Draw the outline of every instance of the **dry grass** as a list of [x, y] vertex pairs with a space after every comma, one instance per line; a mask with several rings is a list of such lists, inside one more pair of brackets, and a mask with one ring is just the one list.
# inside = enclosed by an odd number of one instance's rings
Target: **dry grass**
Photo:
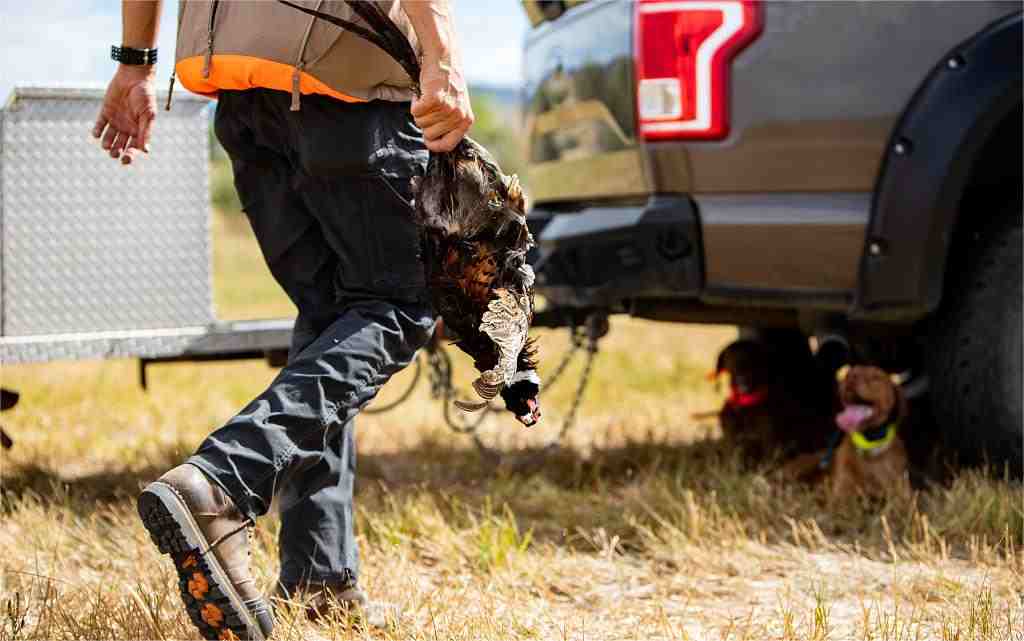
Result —
[[[315, 627], [284, 611], [276, 638], [499, 639], [1021, 639], [1024, 628], [1022, 539], [1024, 531], [1021, 488], [972, 473], [913, 499], [825, 512], [819, 490], [780, 486], [767, 470], [745, 472], [715, 440], [715, 426], [693, 424], [688, 413], [713, 407], [720, 400], [701, 379], [718, 349], [735, 335], [731, 329], [662, 325], [614, 319], [587, 402], [567, 448], [531, 474], [489, 466], [464, 438], [446, 432], [425, 390], [395, 413], [365, 417], [360, 424], [359, 530], [364, 561], [363, 581], [373, 596], [402, 603], [407, 616], [388, 632], [364, 634], [340, 623]], [[132, 362], [94, 362], [4, 367], [3, 382], [23, 392], [23, 404], [2, 419], [18, 443], [2, 460], [3, 493], [0, 518], [0, 639], [196, 638], [180, 606], [170, 565], [156, 553], [135, 515], [133, 498], [140, 487], [188, 454], [200, 440], [266, 384], [274, 372], [262, 363], [160, 366], [151, 372], [151, 392], [138, 390]], [[243, 222], [217, 221], [218, 308], [224, 317], [285, 316], [291, 307], [275, 292]], [[546, 427], [533, 433], [508, 420], [490, 420], [484, 438], [509, 451], [545, 441], [570, 397], [567, 384], [546, 400]], [[270, 586], [276, 573], [276, 518], [268, 517], [259, 527], [254, 560], [258, 579]], [[543, 346], [552, 365], [564, 339], [555, 333], [544, 335]]]

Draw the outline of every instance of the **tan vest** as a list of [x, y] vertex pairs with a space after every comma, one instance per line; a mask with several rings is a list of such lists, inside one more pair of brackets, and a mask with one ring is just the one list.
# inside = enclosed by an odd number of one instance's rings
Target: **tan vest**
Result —
[[[192, 92], [213, 97], [222, 89], [268, 88], [292, 92], [292, 110], [299, 110], [301, 94], [323, 94], [348, 102], [361, 102], [371, 100], [408, 101], [413, 99], [412, 82], [403, 68], [381, 49], [357, 36], [325, 21], [317, 19], [273, 0], [180, 0], [175, 73], [182, 84]], [[294, 0], [299, 4], [355, 22], [361, 22], [342, 0]], [[381, 5], [418, 50], [418, 45], [411, 24], [397, 0], [375, 0]]]

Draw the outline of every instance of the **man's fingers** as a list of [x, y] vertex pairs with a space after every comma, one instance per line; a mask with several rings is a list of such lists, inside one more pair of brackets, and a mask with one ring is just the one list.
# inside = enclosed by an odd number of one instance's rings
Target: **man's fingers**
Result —
[[119, 158], [124, 148], [128, 141], [129, 136], [125, 133], [119, 132], [113, 141], [109, 151], [110, 156], [115, 159]]
[[102, 138], [101, 144], [102, 148], [109, 151], [113, 144], [118, 132], [112, 125], [108, 125], [106, 128]]
[[148, 152], [148, 144], [153, 120], [156, 114], [155, 94], [152, 84], [152, 75], [147, 71], [121, 66], [110, 81], [100, 110], [91, 129], [92, 136], [99, 140], [101, 147], [114, 159], [120, 158], [124, 164], [130, 164], [137, 155], [136, 151]]
[[414, 120], [417, 126], [424, 129], [443, 121], [450, 116], [450, 112], [446, 112], [439, 109], [435, 109], [418, 116], [414, 115]]
[[443, 102], [436, 96], [423, 96], [415, 100], [411, 105], [410, 112], [415, 118], [429, 113], [443, 106]]
[[449, 116], [439, 123], [424, 128], [423, 133], [426, 146], [433, 151], [449, 151], [455, 147], [469, 129], [473, 122], [472, 112], [462, 113], [456, 109], [451, 112]]
[[468, 129], [468, 125], [464, 126], [460, 126], [448, 133], [439, 140], [431, 140], [426, 142], [426, 145], [429, 150], [437, 152], [447, 152], [452, 150], [461, 141]]
[[450, 132], [457, 128], [460, 120], [456, 117], [450, 117], [445, 120], [430, 126], [423, 129], [423, 135], [425, 140], [432, 141], [442, 138]]
[[120, 156], [120, 162], [124, 165], [129, 165], [133, 162], [134, 158], [138, 151], [137, 147], [135, 147], [135, 138], [133, 137]]
[[133, 147], [147, 153], [149, 152], [149, 143], [153, 121], [154, 121], [154, 115], [145, 111], [139, 118], [138, 123], [138, 133], [133, 137], [132, 144]]
[[101, 113], [99, 114], [92, 130], [92, 134], [94, 138], [99, 138], [102, 134], [108, 123], [108, 120], [105, 116], [101, 110]]

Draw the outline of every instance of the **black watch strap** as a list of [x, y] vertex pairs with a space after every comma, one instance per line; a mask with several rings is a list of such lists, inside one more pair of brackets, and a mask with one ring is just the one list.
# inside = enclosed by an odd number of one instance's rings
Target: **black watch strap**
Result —
[[111, 47], [111, 58], [115, 61], [128, 65], [151, 65], [157, 63], [157, 48], [145, 49], [140, 49], [128, 47], [120, 47], [115, 45]]

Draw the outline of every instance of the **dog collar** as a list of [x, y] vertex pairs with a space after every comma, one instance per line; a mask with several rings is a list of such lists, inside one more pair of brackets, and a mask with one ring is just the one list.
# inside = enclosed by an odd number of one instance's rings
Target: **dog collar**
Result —
[[877, 456], [886, 450], [892, 443], [896, 435], [898, 426], [898, 420], [889, 424], [884, 428], [884, 433], [878, 438], [870, 438], [860, 431], [855, 431], [850, 433], [851, 440], [858, 452], [863, 455]]
[[761, 389], [746, 393], [741, 392], [735, 388], [732, 388], [731, 393], [727, 401], [730, 406], [743, 408], [752, 407], [763, 403], [767, 395], [767, 389]]

